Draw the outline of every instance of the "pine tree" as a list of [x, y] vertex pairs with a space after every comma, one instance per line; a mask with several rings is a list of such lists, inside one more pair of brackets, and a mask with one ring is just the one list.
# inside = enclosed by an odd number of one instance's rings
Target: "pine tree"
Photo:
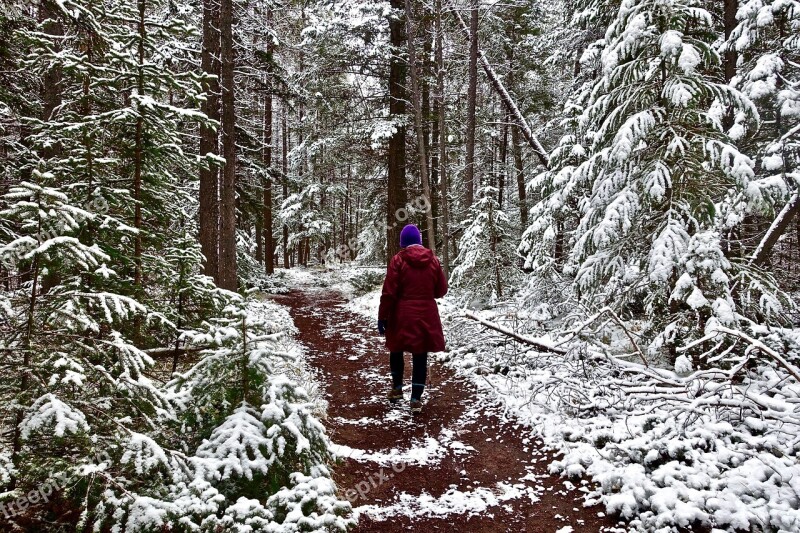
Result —
[[[748, 1], [741, 4], [738, 13], [739, 24], [732, 32], [726, 46], [743, 59], [739, 73], [731, 82], [754, 102], [762, 119], [762, 128], [746, 142], [750, 151], [756, 154], [756, 180], [749, 186], [759, 191], [754, 199], [772, 220], [765, 233], [760, 232], [756, 240], [747, 239], [748, 235], [741, 235], [742, 244], [755, 265], [764, 266], [769, 263], [773, 248], [800, 211], [798, 169], [800, 165], [800, 135], [797, 128], [800, 123], [800, 92], [797, 88], [800, 71], [797, 65], [800, 43], [797, 32], [800, 27], [800, 2], [756, 2]], [[742, 138], [747, 131], [741, 116], [733, 116], [730, 134], [735, 138]]]
[[[766, 290], [770, 303], [761, 313], [779, 312], [773, 282], [742, 266], [725, 259], [722, 235], [741, 222], [746, 210], [758, 208], [756, 197], [764, 192], [754, 180], [754, 162], [739, 151], [722, 130], [720, 109], [732, 108], [749, 128], [757, 129], [758, 112], [746, 97], [707, 74], [720, 67], [720, 58], [713, 46], [715, 37], [712, 18], [697, 1], [683, 0], [663, 6], [657, 2], [624, 0], [607, 33], [599, 57], [602, 75], [582, 91], [586, 102], [576, 119], [576, 134], [565, 136], [553, 154], [554, 168], [533, 181], [544, 197], [533, 209], [534, 218], [520, 249], [536, 272], [558, 268], [557, 243], [560, 221], [576, 218], [571, 251], [562, 272], [574, 279], [575, 289], [582, 298], [623, 311], [634, 311], [641, 300], [654, 323], [649, 336], [653, 350], [702, 336], [705, 326], [739, 320], [733, 307], [733, 279], [738, 275], [754, 281], [744, 286]], [[717, 266], [711, 270], [696, 267], [699, 253]]]
[[504, 287], [513, 287], [519, 280], [519, 271], [516, 264], [510, 262], [509, 258], [514, 256], [514, 247], [515, 243], [508, 216], [500, 207], [498, 201], [498, 191], [496, 187], [488, 186], [478, 190], [478, 198], [471, 210], [471, 219], [467, 224], [459, 244], [460, 253], [456, 260], [456, 265], [452, 273], [451, 282], [454, 287], [471, 287], [470, 292], [481, 298], [495, 298], [503, 296]]
[[[162, 489], [157, 486], [142, 487], [139, 493], [111, 497], [106, 519], [111, 523], [138, 530], [189, 524], [204, 531], [233, 530], [249, 531], [253, 526], [267, 531], [279, 527], [287, 531], [345, 531], [353, 524], [350, 503], [338, 499], [327, 465], [330, 461], [329, 442], [323, 427], [313, 414], [313, 407], [304, 389], [285, 377], [286, 370], [296, 363], [291, 343], [291, 318], [273, 304], [238, 301], [231, 302], [221, 316], [186, 334], [188, 345], [202, 347], [198, 363], [177, 376], [167, 387], [178, 408], [174, 446], [182, 449], [181, 466]], [[147, 472], [169, 467], [169, 458], [146, 456], [136, 460]]]

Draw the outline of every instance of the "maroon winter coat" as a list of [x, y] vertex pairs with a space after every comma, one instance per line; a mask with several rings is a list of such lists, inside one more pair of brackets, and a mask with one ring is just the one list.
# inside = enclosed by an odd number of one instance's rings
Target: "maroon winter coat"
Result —
[[398, 352], [405, 351], [415, 353], [445, 351], [445, 342], [437, 304], [434, 298], [441, 298], [447, 293], [448, 285], [439, 261], [430, 249], [419, 246], [410, 246], [397, 253], [389, 263], [381, 297], [378, 318], [387, 321], [386, 336], [386, 345], [390, 352]]

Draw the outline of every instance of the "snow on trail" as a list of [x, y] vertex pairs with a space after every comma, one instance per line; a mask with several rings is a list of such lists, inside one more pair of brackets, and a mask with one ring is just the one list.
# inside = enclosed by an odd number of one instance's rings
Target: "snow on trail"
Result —
[[584, 508], [582, 496], [588, 488], [558, 479], [546, 471], [554, 459], [525, 427], [503, 415], [503, 410], [474, 385], [435, 363], [431, 364], [423, 414], [412, 418], [407, 403], [410, 392], [411, 358], [406, 361], [406, 401], [391, 406], [384, 398], [389, 381], [388, 354], [369, 321], [347, 309], [341, 292], [313, 287], [311, 279], [303, 279], [304, 289], [274, 298], [289, 307], [311, 366], [328, 402], [327, 426], [339, 461], [334, 474], [343, 495], [351, 501], [359, 517], [358, 531], [429, 531], [433, 530], [541, 532], [572, 531], [620, 531], [600, 507]]

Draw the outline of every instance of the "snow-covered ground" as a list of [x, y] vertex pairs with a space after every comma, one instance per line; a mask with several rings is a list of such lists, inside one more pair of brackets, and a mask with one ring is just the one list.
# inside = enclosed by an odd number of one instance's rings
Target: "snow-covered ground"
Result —
[[[507, 414], [516, 417], [562, 456], [550, 464], [550, 471], [568, 479], [589, 478], [594, 484], [583, 488], [587, 505], [602, 502], [609, 513], [619, 513], [630, 521], [632, 530], [665, 532], [700, 525], [715, 531], [800, 531], [800, 443], [796, 410], [800, 402], [800, 385], [771, 365], [758, 365], [739, 382], [709, 389], [714, 376], [703, 376], [699, 371], [682, 376], [669, 369], [647, 369], [656, 379], [644, 382], [629, 372], [622, 358], [611, 361], [588, 344], [573, 340], [565, 344], [569, 354], [540, 353], [463, 317], [459, 295], [450, 295], [439, 303], [446, 330], [449, 352], [437, 354], [439, 359], [470, 378], [487, 393], [503, 401]], [[481, 317], [530, 334], [547, 335], [548, 325], [541, 306], [522, 306], [515, 304], [477, 312]], [[375, 321], [379, 302], [378, 289], [357, 296], [348, 282], [368, 270], [338, 268], [323, 274], [326, 284], [349, 295], [348, 309]], [[610, 350], [620, 350], [625, 342], [613, 328], [604, 332]], [[757, 413], [746, 408], [735, 410], [742, 395], [761, 408]], [[300, 283], [308, 275], [298, 272], [290, 274]]]

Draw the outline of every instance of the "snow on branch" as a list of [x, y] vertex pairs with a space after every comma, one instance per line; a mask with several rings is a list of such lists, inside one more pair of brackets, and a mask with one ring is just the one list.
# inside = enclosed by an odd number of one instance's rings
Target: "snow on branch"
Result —
[[510, 337], [521, 343], [532, 346], [542, 351], [559, 354], [566, 354], [567, 350], [555, 346], [545, 339], [536, 339], [524, 336], [500, 325], [481, 318], [471, 311], [465, 311], [464, 315], [465, 317], [476, 321], [488, 328]]
[[757, 350], [773, 359], [796, 379], [800, 384], [800, 370], [792, 364], [777, 352], [759, 340], [751, 337], [743, 332], [719, 325], [714, 328], [715, 331], [736, 337], [750, 344], [748, 350]]

